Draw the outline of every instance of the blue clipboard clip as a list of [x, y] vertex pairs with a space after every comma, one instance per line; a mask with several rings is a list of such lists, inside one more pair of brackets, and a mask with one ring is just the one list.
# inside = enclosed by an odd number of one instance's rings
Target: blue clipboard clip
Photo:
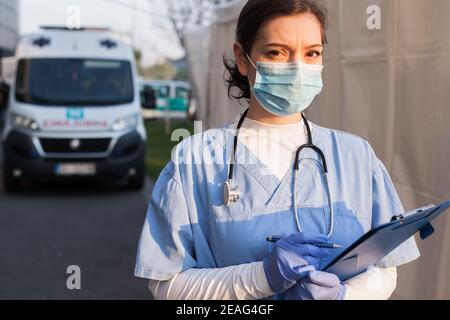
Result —
[[[425, 240], [434, 234], [435, 230], [431, 223], [430, 223], [426, 225], [421, 229], [419, 231], [421, 240]], [[391, 220], [391, 222], [394, 222], [403, 220], [406, 217], [402, 215], [395, 215]], [[419, 213], [423, 212], [431, 207], [435, 206], [434, 205], [430, 205], [415, 211], [415, 213]]]

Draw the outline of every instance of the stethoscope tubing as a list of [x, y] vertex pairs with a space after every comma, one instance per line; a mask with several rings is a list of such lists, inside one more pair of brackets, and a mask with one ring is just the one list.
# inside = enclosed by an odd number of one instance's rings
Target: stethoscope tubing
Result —
[[[327, 235], [329, 238], [333, 234], [334, 228], [334, 211], [331, 191], [330, 189], [328, 175], [328, 168], [325, 156], [322, 150], [313, 144], [311, 128], [307, 119], [303, 112], [302, 115], [307, 132], [307, 136], [308, 140], [307, 143], [299, 147], [296, 152], [294, 168], [293, 198], [293, 206], [296, 225], [299, 232], [303, 232], [299, 219], [296, 193], [300, 166], [300, 155], [303, 150], [310, 149], [316, 152], [320, 156], [322, 167], [324, 181], [327, 195], [330, 214], [330, 224], [328, 229], [329, 231]], [[232, 160], [229, 166], [228, 179], [224, 187], [227, 188], [227, 199], [224, 199], [227, 206], [229, 206], [231, 202], [235, 202], [239, 200], [239, 188], [236, 187], [232, 195], [232, 184], [234, 171], [234, 167], [236, 160], [236, 152], [238, 143], [239, 133], [245, 119], [246, 119], [249, 109], [247, 109], [242, 115], [237, 125], [233, 143]], [[229, 200], [231, 196], [233, 200]]]

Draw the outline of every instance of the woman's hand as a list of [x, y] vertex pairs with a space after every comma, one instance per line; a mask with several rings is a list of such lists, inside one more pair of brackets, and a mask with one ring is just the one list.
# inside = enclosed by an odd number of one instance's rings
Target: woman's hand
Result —
[[329, 273], [318, 271], [311, 271], [307, 277], [299, 281], [294, 287], [287, 291], [285, 298], [287, 300], [344, 300], [346, 288], [336, 275]]
[[307, 236], [302, 233], [297, 233], [277, 241], [274, 248], [269, 257], [264, 260], [264, 269], [266, 277], [270, 287], [274, 293], [281, 293], [292, 287], [301, 279], [308, 275], [308, 273], [315, 270], [319, 266], [320, 260], [327, 255], [327, 249], [317, 247], [311, 244], [317, 242], [324, 242], [328, 239], [324, 236]]

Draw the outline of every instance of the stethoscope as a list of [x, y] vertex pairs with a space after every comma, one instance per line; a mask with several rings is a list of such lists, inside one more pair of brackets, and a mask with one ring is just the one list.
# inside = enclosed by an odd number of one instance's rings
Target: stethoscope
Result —
[[[308, 120], [303, 112], [302, 115], [307, 132], [308, 139], [307, 143], [299, 147], [296, 153], [294, 168], [294, 182], [293, 199], [294, 215], [298, 231], [303, 233], [299, 220], [298, 213], [297, 199], [296, 195], [298, 175], [300, 166], [299, 163], [301, 152], [306, 149], [311, 149], [319, 155], [321, 160], [323, 176], [327, 194], [330, 213], [330, 221], [328, 237], [332, 236], [334, 225], [334, 211], [328, 176], [328, 168], [325, 156], [321, 149], [313, 144], [311, 129]], [[236, 160], [236, 152], [238, 143], [239, 133], [245, 119], [246, 119], [249, 109], [247, 109], [241, 117], [237, 125], [234, 139], [234, 143], [232, 156], [232, 160], [229, 166], [228, 179], [225, 183], [223, 195], [225, 204], [228, 208], [232, 203], [236, 203], [240, 198], [240, 191], [238, 186], [233, 186], [233, 180], [234, 168]]]

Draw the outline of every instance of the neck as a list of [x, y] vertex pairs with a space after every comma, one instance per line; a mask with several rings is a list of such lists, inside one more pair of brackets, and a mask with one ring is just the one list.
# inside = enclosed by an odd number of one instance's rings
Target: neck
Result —
[[267, 111], [252, 97], [250, 104], [249, 111], [247, 117], [253, 120], [268, 124], [277, 125], [283, 125], [297, 123], [301, 121], [302, 117], [301, 113], [296, 114], [289, 116], [277, 116]]

